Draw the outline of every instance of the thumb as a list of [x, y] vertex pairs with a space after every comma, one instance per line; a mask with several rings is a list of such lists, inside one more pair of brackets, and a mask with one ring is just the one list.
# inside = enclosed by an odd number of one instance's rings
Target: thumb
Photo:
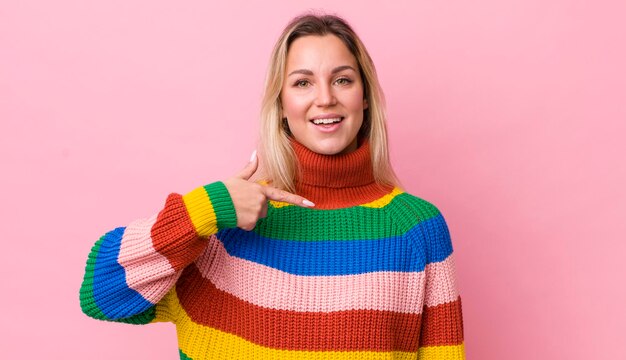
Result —
[[255, 149], [251, 157], [250, 162], [235, 176], [242, 179], [247, 180], [254, 174], [258, 166], [258, 159], [256, 155], [257, 151]]

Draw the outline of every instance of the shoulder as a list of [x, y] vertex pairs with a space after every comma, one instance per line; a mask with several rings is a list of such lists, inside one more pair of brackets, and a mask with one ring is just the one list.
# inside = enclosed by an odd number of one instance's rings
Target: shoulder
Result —
[[420, 219], [424, 220], [441, 214], [440, 210], [435, 204], [430, 201], [407, 192], [404, 191], [398, 195], [399, 202], [403, 204], [406, 208], [406, 210], [412, 213]]
[[407, 237], [418, 243], [418, 246], [425, 246], [429, 248], [440, 248], [444, 253], [451, 252], [451, 244], [450, 233], [445, 219], [439, 208], [432, 202], [421, 197], [406, 192], [402, 192], [393, 199], [396, 203], [394, 213], [392, 216], [396, 219], [403, 219], [403, 226], [406, 232]]
[[431, 202], [411, 194], [405, 193], [402, 200], [411, 211], [415, 214], [415, 224], [407, 233], [407, 234], [414, 246], [425, 250], [429, 262], [436, 262], [444, 259], [451, 254], [453, 250], [451, 238], [448, 226], [443, 215], [437, 206]]
[[393, 196], [385, 208], [390, 215], [403, 229], [408, 230], [423, 222], [432, 221], [436, 218], [443, 218], [440, 211], [437, 206], [430, 201], [407, 192], [397, 187], [393, 192]]

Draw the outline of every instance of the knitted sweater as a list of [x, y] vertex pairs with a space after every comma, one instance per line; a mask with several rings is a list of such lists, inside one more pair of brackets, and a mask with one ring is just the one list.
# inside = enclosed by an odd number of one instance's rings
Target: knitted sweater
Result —
[[460, 298], [457, 287], [451, 240], [445, 220], [435, 206], [396, 187], [379, 186], [374, 182], [369, 143], [363, 142], [353, 153], [331, 156], [314, 153], [296, 141], [291, 140], [303, 173], [296, 183], [297, 193], [314, 202], [316, 207], [306, 208], [270, 200], [266, 218], [260, 218], [252, 232], [236, 228], [236, 213], [227, 188], [219, 180], [182, 195], [170, 193], [160, 213], [108, 232], [97, 241], [88, 257], [80, 298], [83, 312], [96, 319], [136, 324], [171, 321], [177, 328], [180, 359], [464, 359], [463, 324]]

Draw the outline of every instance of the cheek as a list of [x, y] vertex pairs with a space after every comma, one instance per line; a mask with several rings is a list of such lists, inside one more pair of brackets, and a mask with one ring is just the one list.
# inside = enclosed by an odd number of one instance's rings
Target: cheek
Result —
[[362, 84], [355, 84], [355, 86], [350, 89], [343, 94], [343, 103], [347, 106], [351, 108], [356, 108], [363, 107], [363, 98], [364, 96]]
[[283, 110], [284, 115], [290, 117], [301, 117], [305, 116], [308, 108], [308, 102], [306, 97], [300, 96], [295, 96], [292, 94], [287, 93], [281, 97], [282, 104]]
[[347, 108], [348, 108], [352, 111], [359, 111], [364, 109], [364, 106], [363, 95], [362, 91], [356, 91], [349, 94], [346, 94], [346, 96], [343, 101], [343, 102]]

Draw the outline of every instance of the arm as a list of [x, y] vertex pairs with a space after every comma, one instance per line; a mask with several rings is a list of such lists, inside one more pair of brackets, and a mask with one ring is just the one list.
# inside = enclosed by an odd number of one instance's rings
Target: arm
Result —
[[[156, 215], [149, 218], [136, 220], [127, 226], [115, 229], [102, 236], [93, 247], [88, 258], [83, 282], [80, 291], [80, 301], [83, 312], [96, 319], [137, 324], [168, 320], [166, 303], [167, 299], [166, 295], [176, 282], [185, 267], [193, 262], [203, 251], [207, 243], [206, 238], [224, 228], [237, 227], [237, 219], [234, 206], [228, 190], [222, 182], [215, 182], [196, 189], [185, 195], [170, 194], [167, 199], [164, 208]], [[157, 317], [157, 305], [164, 305], [159, 308], [165, 310], [163, 316]]]
[[451, 240], [448, 227], [441, 213], [423, 222], [424, 230], [424, 247], [426, 251], [425, 286], [426, 286], [420, 337], [419, 353], [418, 360], [448, 360], [465, 359], [464, 340], [461, 300], [456, 281], [455, 267]]

